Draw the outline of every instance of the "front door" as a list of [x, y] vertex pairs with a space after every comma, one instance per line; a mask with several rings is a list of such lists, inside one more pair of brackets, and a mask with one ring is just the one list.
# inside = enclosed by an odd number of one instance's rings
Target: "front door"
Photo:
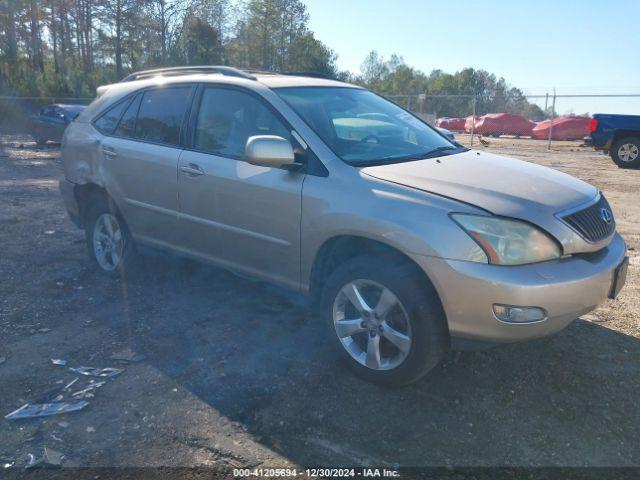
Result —
[[247, 139], [255, 135], [277, 135], [292, 141], [290, 128], [268, 107], [263, 99], [243, 90], [213, 86], [204, 86], [199, 107], [195, 114], [193, 148], [182, 153], [179, 163], [178, 188], [181, 229], [186, 248], [193, 252], [227, 266], [293, 287], [299, 287], [301, 195], [304, 174], [252, 165], [242, 160]]

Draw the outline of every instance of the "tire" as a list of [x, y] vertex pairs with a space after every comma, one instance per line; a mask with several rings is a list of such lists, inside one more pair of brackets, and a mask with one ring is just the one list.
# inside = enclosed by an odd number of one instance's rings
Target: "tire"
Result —
[[[450, 344], [446, 318], [436, 291], [416, 266], [403, 259], [396, 257], [384, 258], [365, 256], [349, 260], [335, 270], [326, 281], [321, 300], [321, 312], [333, 345], [338, 354], [357, 375], [369, 381], [390, 387], [396, 387], [415, 382], [437, 365], [447, 351]], [[350, 285], [355, 285], [365, 303], [376, 304], [368, 314], [367, 325], [354, 323], [356, 318], [359, 323], [365, 317], [346, 296], [345, 292], [350, 292]], [[380, 287], [389, 291], [398, 301], [385, 316], [374, 318], [380, 306], [381, 293], [375, 298], [375, 290]], [[375, 345], [376, 335], [379, 355], [369, 357], [369, 345]], [[353, 334], [344, 334], [349, 329], [359, 330]], [[404, 347], [404, 353], [395, 343]], [[338, 333], [339, 329], [343, 335], [342, 340]], [[393, 344], [389, 337], [396, 339]], [[391, 299], [388, 292], [385, 297]]]
[[[132, 237], [126, 223], [111, 201], [101, 197], [92, 197], [84, 213], [85, 236], [89, 255], [93, 263], [101, 273], [110, 276], [122, 276], [132, 264], [135, 252], [135, 248]], [[109, 234], [109, 224], [114, 234]], [[98, 233], [103, 236], [102, 240], [97, 238]]]
[[636, 168], [640, 167], [640, 137], [625, 137], [615, 141], [612, 145], [610, 151], [610, 155], [613, 161], [621, 168]]

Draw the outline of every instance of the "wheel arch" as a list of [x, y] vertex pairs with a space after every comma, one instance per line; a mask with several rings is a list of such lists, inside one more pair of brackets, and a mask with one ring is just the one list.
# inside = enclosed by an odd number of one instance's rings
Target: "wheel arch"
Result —
[[640, 131], [636, 130], [616, 130], [616, 131], [612, 139], [611, 146], [621, 139], [630, 137], [636, 139], [640, 142]]
[[77, 203], [81, 221], [84, 225], [88, 206], [93, 202], [103, 201], [120, 214], [120, 210], [117, 206], [114, 200], [104, 187], [94, 183], [87, 183], [83, 184], [77, 184], [74, 188], [75, 199]]
[[335, 269], [340, 264], [350, 258], [367, 255], [384, 256], [390, 261], [402, 262], [411, 266], [424, 281], [426, 286], [433, 289], [441, 302], [441, 299], [434, 284], [424, 270], [408, 255], [397, 248], [381, 241], [362, 236], [345, 234], [332, 237], [326, 240], [320, 247], [315, 255], [311, 269], [309, 281], [309, 294], [314, 302], [319, 300], [323, 282]]

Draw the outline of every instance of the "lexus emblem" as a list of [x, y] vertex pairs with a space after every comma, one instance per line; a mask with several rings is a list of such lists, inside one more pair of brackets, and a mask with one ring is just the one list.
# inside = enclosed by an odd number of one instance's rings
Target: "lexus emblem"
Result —
[[600, 211], [600, 215], [603, 221], [607, 223], [607, 224], [611, 224], [613, 218], [610, 210], [606, 208], [601, 208]]

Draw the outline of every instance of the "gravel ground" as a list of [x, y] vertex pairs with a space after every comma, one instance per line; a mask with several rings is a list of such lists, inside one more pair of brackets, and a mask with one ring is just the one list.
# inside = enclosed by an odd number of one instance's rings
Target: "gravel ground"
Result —
[[[640, 348], [640, 181], [640, 171], [621, 171], [605, 156], [571, 142], [555, 142], [552, 153], [545, 150], [543, 142], [515, 139], [491, 139], [486, 149], [555, 168], [591, 182], [606, 193], [631, 252], [628, 283], [616, 302], [608, 302], [551, 338], [479, 352], [453, 353], [422, 381], [404, 389], [388, 390], [357, 380], [334, 360], [314, 316], [300, 297], [274, 287], [180, 259], [159, 255], [143, 257], [140, 270], [123, 279], [109, 280], [91, 269], [82, 232], [74, 227], [66, 215], [56, 186], [62, 172], [58, 149], [54, 145], [39, 151], [27, 137], [0, 136], [0, 412], [3, 416], [29, 401], [45, 398], [77, 377], [68, 366], [119, 367], [126, 370], [96, 391], [85, 410], [43, 419], [11, 421], [0, 418], [0, 463], [22, 468], [30, 453], [39, 456], [45, 447], [64, 453], [64, 466], [209, 466], [217, 473], [248, 466], [374, 465], [431, 466], [640, 466]], [[140, 361], [125, 363], [109, 358], [127, 347], [144, 356]], [[67, 359], [67, 367], [53, 365], [51, 358]]]

